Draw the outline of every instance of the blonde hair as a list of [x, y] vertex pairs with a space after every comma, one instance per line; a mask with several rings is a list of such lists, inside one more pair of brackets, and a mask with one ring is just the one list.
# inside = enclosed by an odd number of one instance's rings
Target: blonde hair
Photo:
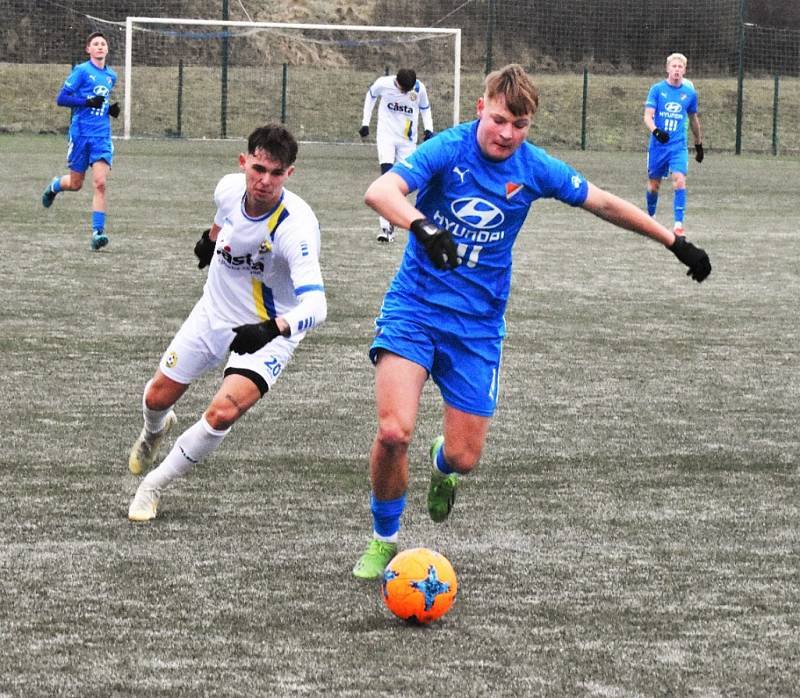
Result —
[[538, 108], [539, 93], [522, 66], [518, 64], [510, 64], [488, 74], [484, 81], [484, 95], [486, 99], [491, 99], [501, 95], [505, 98], [507, 108], [514, 116], [523, 116], [535, 114]]
[[685, 68], [688, 63], [688, 61], [685, 55], [681, 53], [675, 52], [677, 53], [673, 53], [667, 57], [666, 62], [668, 64], [674, 60], [678, 60], [682, 62]]

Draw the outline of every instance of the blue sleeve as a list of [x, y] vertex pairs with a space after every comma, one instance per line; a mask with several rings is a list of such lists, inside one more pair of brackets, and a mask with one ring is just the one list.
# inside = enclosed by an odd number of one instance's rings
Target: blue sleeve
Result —
[[56, 99], [56, 102], [58, 106], [75, 108], [85, 106], [85, 98], [80, 96], [79, 91], [83, 81], [83, 72], [80, 65], [75, 67], [65, 81]]
[[85, 106], [85, 99], [77, 96], [67, 86], [63, 86], [56, 99], [56, 102], [58, 106], [75, 108]]
[[582, 206], [588, 195], [588, 182], [582, 174], [566, 163], [547, 155], [547, 167], [548, 183], [543, 193], [548, 196], [575, 207]]
[[657, 83], [649, 89], [646, 101], [645, 102], [645, 107], [653, 108], [657, 108]]
[[687, 114], [693, 114], [697, 113], [698, 109], [698, 103], [697, 94], [696, 90], [693, 90], [691, 99], [689, 105], [687, 105]]

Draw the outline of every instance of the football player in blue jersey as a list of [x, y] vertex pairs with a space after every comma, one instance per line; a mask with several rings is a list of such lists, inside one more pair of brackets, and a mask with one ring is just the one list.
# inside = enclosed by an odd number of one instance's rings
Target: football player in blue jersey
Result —
[[651, 86], [645, 104], [643, 120], [650, 134], [647, 166], [648, 182], [646, 194], [646, 206], [649, 214], [655, 217], [661, 180], [671, 174], [674, 193], [673, 201], [674, 221], [673, 231], [677, 235], [683, 235], [686, 203], [686, 178], [688, 171], [687, 130], [691, 128], [695, 145], [695, 159], [699, 164], [704, 158], [701, 129], [698, 116], [697, 93], [692, 83], [684, 77], [688, 60], [682, 53], [673, 53], [667, 58], [666, 65], [667, 78]]
[[[701, 283], [712, 270], [707, 253], [682, 237], [677, 237], [638, 207], [590, 183], [576, 170], [526, 141], [538, 103], [538, 92], [521, 65], [511, 64], [486, 76], [483, 96], [477, 101], [477, 120], [441, 132], [372, 183], [366, 192], [366, 203], [395, 225], [411, 230], [402, 262], [385, 295], [369, 356], [375, 365], [377, 432], [370, 452], [371, 504], [374, 536], [352, 571], [358, 579], [377, 579], [395, 552], [408, 482], [408, 449], [415, 426], [422, 388], [430, 376], [444, 399], [443, 435], [434, 440], [430, 450], [432, 470], [427, 500], [428, 513], [435, 522], [445, 521], [453, 505], [459, 476], [471, 472], [479, 460], [498, 397], [501, 352], [505, 329], [504, 313], [510, 288], [513, 245], [534, 200], [553, 197], [571, 206], [580, 207], [616, 225], [651, 238], [673, 252], [695, 280]], [[406, 196], [417, 191], [415, 205]]]
[[91, 166], [93, 183], [91, 248], [97, 250], [108, 244], [109, 239], [105, 229], [106, 217], [106, 185], [113, 158], [113, 148], [109, 116], [117, 118], [120, 112], [119, 104], [110, 102], [109, 97], [117, 81], [117, 74], [105, 64], [109, 49], [106, 37], [100, 32], [94, 32], [88, 37], [85, 47], [89, 60], [76, 66], [64, 83], [56, 99], [58, 105], [72, 109], [67, 156], [68, 174], [54, 177], [42, 193], [42, 203], [45, 208], [49, 208], [59, 192], [81, 190], [87, 169]]

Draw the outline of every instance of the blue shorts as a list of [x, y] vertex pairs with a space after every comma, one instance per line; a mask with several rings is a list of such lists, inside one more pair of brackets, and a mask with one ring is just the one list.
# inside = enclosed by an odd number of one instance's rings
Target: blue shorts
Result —
[[76, 172], [83, 173], [92, 165], [99, 160], [104, 160], [110, 167], [112, 164], [114, 147], [110, 138], [104, 137], [96, 137], [79, 136], [70, 137], [67, 154], [67, 163], [69, 169]]
[[371, 361], [376, 364], [380, 350], [387, 350], [420, 365], [425, 368], [440, 390], [445, 403], [466, 413], [489, 417], [494, 413], [498, 398], [502, 349], [502, 337], [484, 337], [464, 336], [419, 323], [411, 317], [394, 313], [388, 316], [383, 314], [375, 320], [376, 335], [369, 353]]
[[649, 179], [661, 179], [666, 177], [671, 173], [680, 173], [687, 176], [688, 170], [688, 148], [684, 147], [675, 148], [651, 147], [648, 152], [648, 158], [647, 171]]

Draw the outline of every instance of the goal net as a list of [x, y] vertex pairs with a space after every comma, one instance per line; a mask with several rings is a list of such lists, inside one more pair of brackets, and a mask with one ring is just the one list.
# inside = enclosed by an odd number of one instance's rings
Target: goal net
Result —
[[124, 137], [179, 136], [197, 138], [244, 138], [256, 126], [270, 121], [285, 123], [298, 139], [327, 142], [357, 141], [366, 90], [379, 75], [395, 74], [400, 67], [413, 68], [428, 90], [436, 131], [459, 122], [461, 29], [275, 23], [167, 18], [127, 17], [126, 26]]

